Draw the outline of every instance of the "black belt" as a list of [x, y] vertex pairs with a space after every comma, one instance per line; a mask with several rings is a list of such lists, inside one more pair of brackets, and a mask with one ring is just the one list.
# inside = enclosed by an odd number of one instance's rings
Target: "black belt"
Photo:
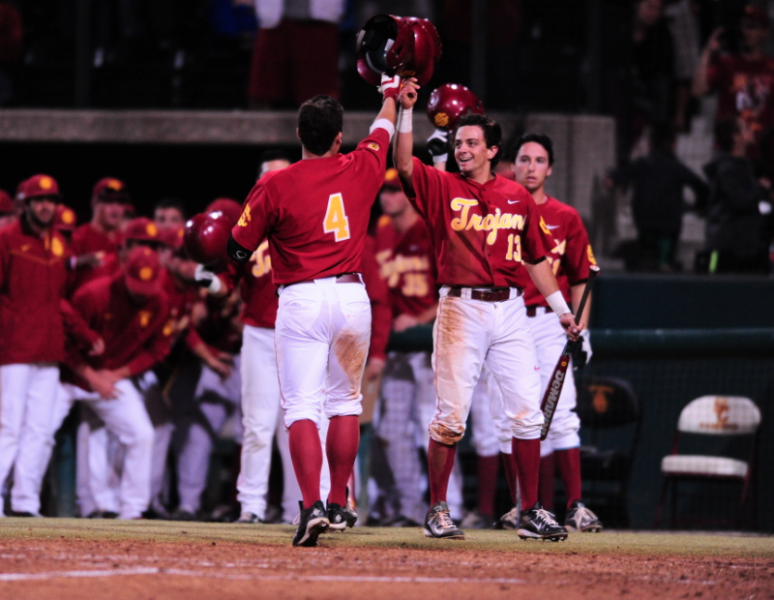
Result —
[[[526, 307], [527, 317], [535, 317], [537, 314], [537, 309], [542, 308], [538, 305], [531, 305]], [[545, 309], [544, 313], [549, 313], [553, 312], [552, 307], [541, 307]]]
[[[474, 300], [489, 302], [497, 302], [506, 301], [511, 299], [511, 288], [493, 288], [487, 290], [471, 289], [470, 298]], [[463, 287], [450, 287], [447, 296], [452, 297], [463, 297], [462, 293]], [[522, 290], [518, 289], [517, 293], [518, 297], [522, 294]]]
[[[361, 283], [362, 281], [361, 277], [359, 273], [346, 273], [338, 275], [332, 276], [336, 278], [336, 283]], [[306, 280], [285, 284], [283, 285], [286, 287], [299, 284], [310, 283], [314, 282], [316, 280]], [[320, 279], [329, 278], [327, 277], [323, 278]]]

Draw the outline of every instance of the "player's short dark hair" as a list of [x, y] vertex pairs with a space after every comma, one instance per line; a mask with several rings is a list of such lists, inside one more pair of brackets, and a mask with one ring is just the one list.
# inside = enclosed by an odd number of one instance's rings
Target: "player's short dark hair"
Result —
[[717, 121], [714, 127], [714, 132], [715, 142], [720, 149], [730, 153], [734, 149], [734, 137], [739, 134], [741, 130], [738, 116], [730, 116]]
[[467, 126], [477, 126], [481, 128], [483, 132], [486, 145], [487, 148], [497, 147], [498, 151], [491, 160], [491, 167], [493, 167], [500, 161], [502, 134], [501, 126], [493, 119], [486, 115], [476, 114], [467, 114], [460, 119], [454, 134], [455, 139], [457, 131], [462, 127]]
[[325, 95], [317, 95], [303, 103], [299, 109], [298, 120], [298, 130], [300, 139], [304, 147], [311, 153], [320, 156], [330, 150], [336, 137], [343, 129], [343, 107], [336, 99]]
[[159, 209], [176, 209], [185, 219], [186, 215], [186, 212], [184, 204], [180, 199], [173, 197], [164, 197], [158, 201], [154, 207], [154, 212]]
[[541, 145], [546, 151], [548, 155], [549, 166], [552, 166], [554, 162], [554, 153], [552, 140], [547, 135], [527, 132], [520, 136], [516, 141], [513, 148], [514, 159], [524, 144], [532, 142]]
[[675, 127], [672, 123], [664, 122], [659, 122], [652, 125], [650, 135], [650, 144], [652, 149], [669, 150], [672, 148], [677, 138], [677, 132]]

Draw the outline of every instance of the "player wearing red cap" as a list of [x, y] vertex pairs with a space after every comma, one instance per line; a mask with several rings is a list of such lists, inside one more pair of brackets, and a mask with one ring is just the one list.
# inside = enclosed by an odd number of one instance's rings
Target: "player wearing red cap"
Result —
[[[302, 144], [302, 160], [288, 168], [271, 173], [257, 183], [245, 202], [243, 215], [233, 230], [228, 252], [235, 261], [246, 262], [262, 242], [268, 237], [274, 282], [280, 295], [275, 335], [279, 381], [292, 458], [303, 496], [300, 521], [293, 545], [315, 545], [319, 534], [348, 522], [346, 485], [351, 475], [359, 443], [358, 415], [362, 412], [360, 391], [371, 331], [370, 302], [359, 274], [371, 206], [382, 183], [396, 115], [395, 96], [400, 84], [397, 76], [382, 84], [386, 99], [368, 137], [347, 155], [338, 154], [342, 143], [343, 109], [335, 99], [319, 95], [304, 103], [299, 111], [298, 134]], [[322, 406], [331, 423], [325, 444], [332, 478], [327, 510], [320, 497], [322, 450], [318, 431]]]
[[[153, 439], [153, 429], [140, 393], [131, 378], [140, 375], [162, 360], [169, 350], [174, 327], [170, 319], [169, 303], [161, 288], [161, 268], [156, 253], [148, 248], [139, 247], [132, 250], [123, 269], [112, 276], [100, 278], [80, 288], [73, 297], [72, 303], [93, 330], [101, 335], [106, 345], [103, 356], [91, 357], [72, 347], [68, 349], [66, 363], [75, 375], [74, 384], [67, 387], [74, 398], [88, 401], [88, 406], [110, 432], [114, 433], [126, 448], [120, 485], [120, 503], [119, 518], [130, 519], [139, 518], [148, 507], [150, 496], [150, 482]], [[101, 469], [91, 474], [97, 477], [108, 477]], [[99, 482], [96, 489], [109, 489], [107, 482]], [[95, 498], [98, 510], [108, 510], [100, 505], [100, 498]]]
[[400, 98], [404, 112], [398, 131], [396, 163], [404, 188], [431, 231], [441, 297], [434, 332], [434, 362], [437, 398], [437, 412], [429, 427], [431, 439], [428, 452], [431, 508], [425, 519], [425, 534], [436, 538], [461, 538], [465, 535], [450, 521], [445, 493], [456, 452], [456, 444], [463, 437], [474, 388], [486, 363], [505, 394], [505, 411], [511, 428], [514, 461], [527, 511], [522, 516], [518, 532], [526, 537], [564, 539], [567, 533], [537, 501], [541, 425], [539, 369], [521, 294], [531, 278], [547, 298], [574, 339], [579, 333], [545, 256], [543, 237], [547, 232], [531, 196], [521, 186], [492, 174], [492, 163], [497, 161], [501, 134], [498, 124], [482, 115], [463, 116], [455, 135], [454, 154], [461, 173], [453, 175], [428, 167], [412, 156], [411, 111], [416, 101], [412, 83], [404, 83]]
[[40, 483], [47, 465], [39, 460], [48, 442], [49, 422], [59, 378], [58, 362], [63, 361], [68, 305], [63, 299], [66, 276], [66, 242], [52, 227], [60, 196], [58, 184], [52, 177], [40, 174], [25, 180], [18, 190], [26, 208], [20, 219], [0, 230], [0, 360], [0, 481], [4, 481], [13, 467], [15, 472], [11, 503], [13, 512], [29, 516], [38, 515]]
[[69, 283], [71, 290], [76, 290], [84, 284], [94, 279], [115, 273], [119, 268], [118, 253], [123, 237], [120, 230], [124, 216], [124, 206], [129, 198], [125, 185], [122, 181], [112, 178], [103, 178], [96, 183], [93, 190], [91, 202], [93, 213], [92, 220], [76, 229], [72, 237], [71, 251], [76, 260], [75, 267]]

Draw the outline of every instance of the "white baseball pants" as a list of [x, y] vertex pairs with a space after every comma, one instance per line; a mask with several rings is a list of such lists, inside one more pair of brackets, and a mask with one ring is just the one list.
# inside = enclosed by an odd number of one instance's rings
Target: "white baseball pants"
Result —
[[59, 377], [59, 367], [51, 363], [35, 363], [31, 364], [13, 364], [0, 366], [0, 486], [14, 469], [14, 483], [11, 493], [12, 510], [38, 514], [40, 507], [40, 488], [48, 463], [46, 450], [50, 432], [52, 414]]
[[[246, 325], [244, 329], [241, 356], [243, 441], [240, 472], [237, 484], [239, 501], [243, 512], [252, 512], [262, 519], [265, 517], [273, 438], [276, 432], [278, 446], [282, 460], [284, 480], [283, 501], [283, 520], [290, 522], [298, 511], [298, 500], [301, 494], [290, 456], [287, 431], [281, 421], [281, 403], [274, 330]], [[331, 487], [327, 459], [323, 450], [323, 464], [321, 476], [321, 497], [326, 498]], [[324, 450], [328, 424], [328, 419], [322, 419], [320, 430], [321, 440]]]
[[[565, 450], [580, 446], [580, 420], [575, 410], [576, 402], [576, 390], [571, 364], [567, 371], [569, 375], [565, 380], [549, 431], [547, 439], [541, 442], [541, 456], [546, 456], [555, 451]], [[562, 327], [556, 314], [538, 308], [536, 316], [527, 319], [537, 349], [541, 380], [540, 395], [541, 401], [557, 362], [567, 340], [567, 336]], [[508, 434], [508, 424], [500, 415], [497, 409], [493, 407], [493, 414], [500, 444], [500, 450], [505, 453], [511, 453], [511, 443]], [[491, 382], [490, 390], [494, 407], [502, 402], [502, 396], [495, 382]]]
[[503, 302], [487, 302], [448, 296], [449, 287], [443, 287], [434, 329], [434, 349], [433, 360], [436, 377], [437, 405], [435, 415], [429, 427], [430, 437], [443, 444], [455, 444], [463, 437], [474, 391], [484, 365], [488, 367], [503, 393], [503, 410], [512, 436], [521, 439], [539, 439], [543, 418], [540, 405], [540, 378], [537, 358], [522, 297], [518, 296]]
[[[104, 424], [104, 429], [115, 434], [124, 448], [125, 452], [120, 482], [120, 499], [119, 518], [126, 519], [139, 518], [149, 505], [151, 493], [151, 470], [154, 435], [154, 430], [146, 410], [142, 396], [131, 380], [125, 379], [116, 383], [116, 389], [119, 394], [115, 400], [103, 400], [95, 393], [73, 390], [76, 399], [89, 401], [88, 406]], [[112, 470], [106, 449], [97, 444], [93, 444], [90, 434], [88, 456], [89, 480], [92, 494], [99, 510], [111, 510], [100, 505], [100, 498], [111, 494], [110, 477]], [[90, 427], [94, 432], [95, 427], [90, 423]]]

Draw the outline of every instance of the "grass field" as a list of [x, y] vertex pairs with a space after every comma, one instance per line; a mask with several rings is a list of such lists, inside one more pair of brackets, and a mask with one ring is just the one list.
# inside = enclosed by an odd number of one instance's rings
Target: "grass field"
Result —
[[468, 598], [707, 598], [774, 599], [774, 538], [758, 536], [612, 532], [572, 535], [566, 543], [522, 541], [511, 531], [468, 531], [466, 541], [439, 541], [425, 538], [418, 529], [356, 528], [345, 533], [322, 536], [318, 548], [291, 548], [292, 526], [202, 524], [155, 521], [91, 521], [71, 519], [4, 519], [0, 520], [0, 599], [57, 598], [165, 599], [286, 598], [389, 598], [398, 600]]

